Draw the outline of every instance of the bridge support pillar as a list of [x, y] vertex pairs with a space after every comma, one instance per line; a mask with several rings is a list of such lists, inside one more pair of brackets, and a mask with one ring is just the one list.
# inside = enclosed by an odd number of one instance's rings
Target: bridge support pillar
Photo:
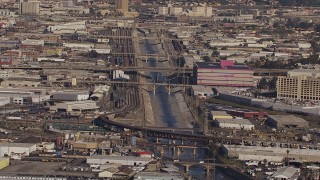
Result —
[[156, 89], [156, 85], [154, 83], [153, 88], [153, 93], [155, 96]]
[[177, 155], [178, 161], [180, 158], [181, 150], [178, 146], [177, 148]]
[[206, 173], [209, 174], [210, 172], [210, 166], [206, 166]]
[[170, 97], [171, 93], [171, 86], [169, 84], [168, 89], [168, 94]]
[[195, 148], [193, 148], [193, 157], [196, 157], [197, 149]]
[[175, 150], [176, 152], [175, 147], [171, 147], [172, 153], [172, 158], [174, 158], [175, 154]]
[[164, 146], [161, 146], [160, 154], [162, 158], [164, 154]]
[[157, 136], [156, 140], [156, 144], [160, 143], [159, 142], [159, 138]]
[[188, 173], [189, 171], [189, 165], [185, 165], [185, 172]]

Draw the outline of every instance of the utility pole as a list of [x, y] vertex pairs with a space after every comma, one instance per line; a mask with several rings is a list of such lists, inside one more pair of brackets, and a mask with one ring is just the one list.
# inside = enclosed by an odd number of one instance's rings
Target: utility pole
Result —
[[205, 113], [203, 127], [204, 134], [208, 134], [208, 112], [206, 108]]

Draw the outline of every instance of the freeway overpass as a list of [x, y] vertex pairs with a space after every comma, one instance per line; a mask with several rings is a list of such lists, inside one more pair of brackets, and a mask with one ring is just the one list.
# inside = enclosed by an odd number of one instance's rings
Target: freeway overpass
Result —
[[[105, 66], [78, 66], [63, 64], [59, 65], [61, 66], [33, 66], [35, 67], [27, 66], [16, 66], [2, 67], [2, 69], [14, 69], [35, 70], [80, 70], [96, 72], [107, 72], [117, 70], [127, 71], [148, 72], [179, 72], [192, 73], [193, 69], [194, 68], [186, 67], [141, 67], [131, 66], [127, 67], [117, 66], [118, 67], [112, 66], [107, 67]], [[260, 69], [253, 69], [254, 73], [254, 75], [266, 75], [270, 76], [275, 75], [273, 76], [280, 75], [286, 75], [286, 73], [291, 69], [264, 69], [258, 68]]]

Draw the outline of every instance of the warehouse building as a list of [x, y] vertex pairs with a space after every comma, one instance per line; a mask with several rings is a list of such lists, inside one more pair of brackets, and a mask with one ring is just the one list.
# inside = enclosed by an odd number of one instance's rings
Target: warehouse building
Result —
[[4, 168], [8, 167], [10, 162], [8, 161], [10, 161], [9, 158], [0, 158], [0, 170]]
[[97, 105], [95, 101], [88, 100], [86, 101], [71, 101], [58, 103], [54, 104], [56, 105], [50, 106], [50, 111], [59, 112], [75, 113], [79, 113], [79, 114], [87, 112], [93, 112], [100, 108]]
[[268, 115], [267, 121], [266, 121], [268, 125], [272, 126], [273, 127], [279, 128], [290, 127], [295, 127], [304, 128], [309, 126], [309, 123], [305, 120], [299, 117], [292, 115]]
[[227, 119], [223, 118], [221, 119], [217, 118], [215, 121], [216, 125], [221, 128], [237, 129], [240, 130], [253, 130], [255, 127], [249, 120], [245, 119]]
[[272, 175], [270, 179], [279, 180], [298, 180], [298, 179], [300, 175], [300, 169], [292, 167], [283, 167], [278, 169], [277, 170], [273, 175]]
[[240, 64], [230, 60], [221, 60], [221, 62], [219, 63], [197, 62], [194, 67], [194, 71], [193, 74], [195, 78], [196, 83], [199, 85], [223, 86], [250, 87], [254, 86], [253, 77], [253, 70], [245, 64]]
[[211, 118], [212, 120], [221, 119], [221, 120], [224, 119], [233, 119], [233, 117], [225, 111], [210, 111]]
[[71, 101], [81, 101], [88, 100], [89, 98], [89, 93], [86, 91], [62, 91], [60, 92], [56, 92], [52, 95], [52, 99], [54, 100]]
[[139, 157], [131, 156], [116, 156], [98, 155], [94, 155], [87, 158], [87, 164], [94, 165], [100, 165], [108, 163], [112, 163], [124, 165], [135, 166], [144, 166], [149, 163], [152, 159], [152, 158]]
[[155, 172], [140, 172], [134, 176], [134, 180], [151, 180], [149, 179], [156, 180], [183, 180], [184, 178], [178, 173], [171, 173]]
[[214, 93], [211, 87], [208, 86], [194, 85], [192, 87], [192, 94], [197, 97], [205, 99], [210, 97], [214, 96]]
[[2, 154], [10, 156], [13, 154], [29, 155], [32, 152], [36, 151], [36, 144], [30, 143], [14, 143], [2, 142], [4, 143], [0, 143], [0, 151], [2, 151]]
[[70, 142], [71, 145], [73, 150], [79, 152], [89, 152], [93, 150], [97, 149], [98, 146], [96, 142], [89, 142], [77, 141], [75, 142]]
[[251, 160], [264, 161], [265, 159], [268, 161], [278, 162], [282, 162], [287, 156], [289, 160], [291, 160], [303, 162], [320, 162], [320, 150], [308, 149], [298, 149], [288, 148], [272, 147], [252, 146], [230, 145], [223, 145], [222, 150], [227, 157], [232, 157], [237, 158], [244, 161]]

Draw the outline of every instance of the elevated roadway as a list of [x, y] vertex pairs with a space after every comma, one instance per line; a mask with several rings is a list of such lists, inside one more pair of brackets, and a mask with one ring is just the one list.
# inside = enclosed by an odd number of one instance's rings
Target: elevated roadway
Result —
[[210, 136], [199, 134], [195, 134], [183, 132], [179, 132], [179, 128], [175, 128], [177, 129], [173, 132], [171, 131], [166, 131], [162, 129], [144, 127], [127, 125], [110, 120], [107, 116], [101, 116], [95, 120], [94, 124], [101, 127], [113, 129], [116, 128], [116, 130], [121, 131], [125, 129], [129, 129], [133, 132], [141, 132], [145, 134], [146, 136], [151, 137], [165, 138], [174, 139], [182, 139], [195, 142], [208, 142], [211, 140], [216, 141], [225, 140], [234, 142], [241, 142], [241, 139], [237, 137], [222, 137]]
[[2, 69], [14, 69], [33, 70], [75, 70], [94, 71], [105, 72], [117, 70], [128, 71], [134, 71], [153, 72], [175, 72], [180, 71], [191, 72], [192, 68], [171, 67], [119, 67], [121, 66], [116, 67], [110, 66], [111, 67], [95, 66], [75, 66], [63, 65], [63, 64], [60, 66], [33, 66], [35, 67], [27, 66], [18, 66], [2, 67]]
[[[61, 65], [57, 66], [43, 66], [45, 65], [30, 67], [32, 66], [18, 66], [0, 67], [3, 69], [14, 69], [35, 70], [51, 70], [49, 69], [56, 70], [75, 70], [94, 71], [105, 72], [117, 70], [128, 71], [133, 71], [154, 72], [182, 72], [191, 73], [193, 70], [193, 68], [187, 67], [139, 67], [133, 66], [127, 67], [117, 66], [119, 67], [111, 66], [108, 67], [104, 66], [76, 66], [62, 63]], [[290, 69], [264, 69], [258, 68], [260, 69], [253, 69], [255, 75], [273, 75], [281, 74], [285, 75]]]

